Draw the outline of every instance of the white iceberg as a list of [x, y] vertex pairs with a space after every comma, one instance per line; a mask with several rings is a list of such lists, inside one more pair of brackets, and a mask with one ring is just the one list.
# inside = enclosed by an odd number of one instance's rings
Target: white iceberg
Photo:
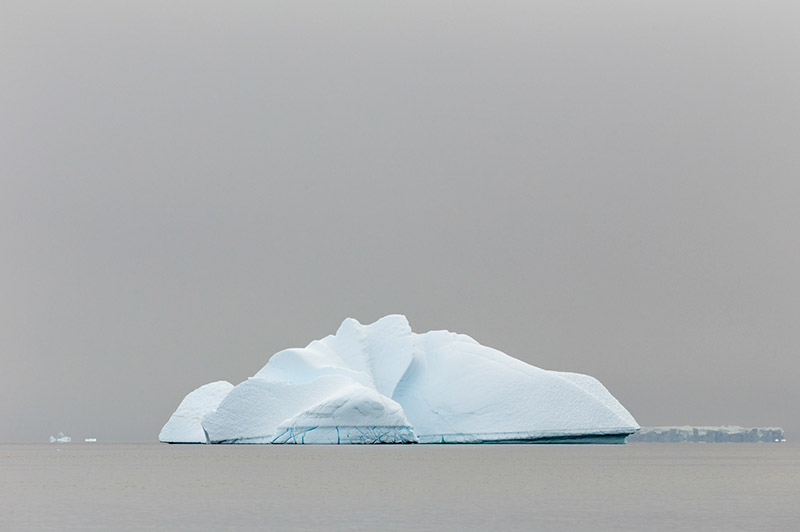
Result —
[[259, 372], [239, 385], [215, 388], [213, 394], [203, 386], [185, 398], [163, 429], [158, 439], [168, 442], [251, 443], [400, 443], [623, 442], [625, 437], [640, 428], [631, 415], [596, 379], [585, 375], [542, 370], [479, 343], [465, 335], [442, 331], [413, 334], [404, 315], [389, 315], [368, 326], [347, 318], [337, 332], [302, 348], [285, 350], [275, 354]]
[[63, 432], [59, 432], [55, 437], [51, 435], [49, 439], [50, 443], [70, 443], [72, 440], [70, 436], [66, 436]]
[[667, 442], [671, 443], [686, 442], [718, 443], [739, 442], [786, 442], [783, 429], [779, 427], [755, 427], [747, 428], [739, 426], [677, 426], [643, 427], [636, 433], [627, 438], [627, 442]]
[[204, 415], [215, 410], [220, 403], [234, 387], [231, 383], [224, 381], [217, 381], [202, 386], [193, 391], [186, 396], [161, 430], [159, 437], [160, 442], [177, 443], [206, 443], [207, 439], [201, 421]]

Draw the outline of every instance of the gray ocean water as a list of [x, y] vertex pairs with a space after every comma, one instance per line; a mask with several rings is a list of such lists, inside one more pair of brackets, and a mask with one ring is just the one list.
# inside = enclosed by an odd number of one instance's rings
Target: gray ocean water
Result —
[[69, 444], [0, 445], [0, 529], [189, 529], [359, 529], [374, 528], [588, 530], [800, 530], [800, 444], [632, 444], [613, 446], [567, 445], [442, 446], [210, 446], [151, 444]]

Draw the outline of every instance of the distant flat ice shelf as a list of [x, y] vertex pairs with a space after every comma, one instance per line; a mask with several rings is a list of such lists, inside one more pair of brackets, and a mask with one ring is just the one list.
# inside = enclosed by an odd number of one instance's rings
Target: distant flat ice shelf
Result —
[[677, 426], [643, 427], [636, 433], [628, 436], [627, 441], [631, 442], [702, 443], [755, 442], [785, 442], [784, 432], [780, 427], [748, 428], [727, 425], [725, 426]]
[[404, 315], [389, 315], [368, 326], [348, 317], [335, 333], [305, 346], [276, 352], [254, 376], [236, 386], [223, 381], [206, 384], [187, 395], [161, 430], [159, 441], [173, 443], [363, 444], [384, 443], [624, 443], [625, 437], [640, 428], [632, 416], [600, 382], [587, 375], [543, 370], [483, 345], [468, 336], [447, 331], [413, 333]]

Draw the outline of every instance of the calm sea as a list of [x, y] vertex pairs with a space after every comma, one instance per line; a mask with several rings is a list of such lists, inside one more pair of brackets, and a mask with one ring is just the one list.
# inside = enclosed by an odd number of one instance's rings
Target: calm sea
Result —
[[157, 444], [70, 444], [0, 445], [0, 529], [162, 529], [185, 528], [218, 529], [365, 529], [369, 528], [591, 530], [733, 530], [800, 529], [800, 444], [631, 444], [616, 446], [509, 445], [505, 446], [188, 446]]

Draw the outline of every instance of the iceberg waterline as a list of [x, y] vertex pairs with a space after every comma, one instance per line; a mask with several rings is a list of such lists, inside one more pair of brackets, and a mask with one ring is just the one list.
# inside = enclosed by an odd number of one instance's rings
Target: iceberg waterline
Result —
[[443, 331], [414, 334], [404, 315], [389, 315], [368, 326], [348, 317], [335, 333], [301, 348], [287, 349], [274, 354], [260, 371], [236, 387], [223, 380], [205, 385], [188, 394], [161, 430], [159, 441], [172, 443], [277, 443], [292, 444], [391, 443], [624, 442], [624, 437], [640, 428], [632, 416], [598, 380], [586, 375], [543, 370], [481, 344], [466, 335]]

